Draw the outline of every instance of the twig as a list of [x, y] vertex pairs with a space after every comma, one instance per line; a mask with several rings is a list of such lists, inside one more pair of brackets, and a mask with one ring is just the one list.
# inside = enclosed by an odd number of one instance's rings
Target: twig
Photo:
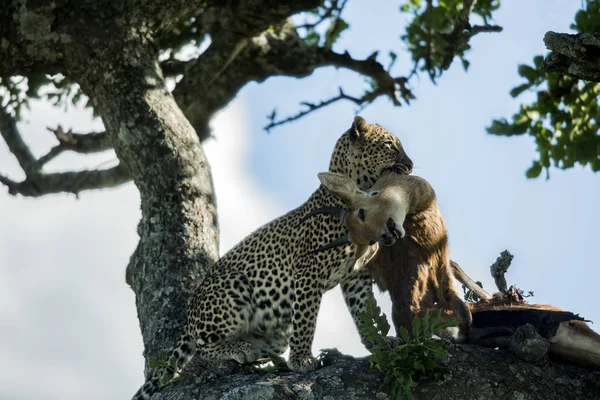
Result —
[[490, 294], [480, 286], [463, 271], [459, 264], [452, 260], [451, 261], [451, 265], [455, 278], [462, 284], [474, 293], [481, 299], [491, 299], [492, 295]]
[[331, 17], [333, 17], [335, 13], [337, 18], [339, 18], [348, 0], [342, 0], [340, 5], [338, 7], [338, 1], [334, 0], [331, 7], [327, 8], [323, 15], [320, 15], [318, 20], [313, 23], [307, 23], [297, 26], [298, 29], [302, 29], [311, 30], [315, 28]]
[[59, 144], [51, 149], [48, 153], [37, 160], [37, 168], [40, 169], [51, 160], [58, 156], [64, 151], [68, 150], [84, 154], [104, 151], [112, 148], [108, 134], [105, 132], [93, 132], [86, 134], [73, 133], [70, 129], [66, 133], [60, 125], [56, 129], [46, 128], [50, 131], [53, 132]]
[[407, 86], [407, 77], [392, 77], [376, 59], [377, 53], [372, 54], [364, 60], [357, 60], [351, 57], [347, 51], [341, 54], [320, 47], [317, 51], [317, 56], [320, 61], [318, 66], [331, 66], [348, 69], [368, 77], [372, 79], [375, 84], [375, 89], [368, 91], [360, 97], [347, 95], [340, 86], [338, 95], [322, 101], [318, 103], [306, 102], [300, 103], [307, 108], [294, 115], [278, 120], [275, 119], [276, 113], [272, 112], [268, 118], [270, 122], [264, 127], [267, 132], [276, 127], [299, 119], [319, 109], [341, 100], [346, 100], [351, 101], [361, 107], [368, 105], [380, 96], [387, 96], [395, 106], [401, 106], [401, 101], [399, 96], [408, 104], [415, 97], [412, 92]]
[[512, 260], [514, 256], [507, 250], [504, 250], [497, 259], [490, 267], [490, 271], [492, 276], [499, 291], [500, 292], [507, 292], [507, 283], [504, 275], [507, 271], [511, 264]]
[[271, 122], [263, 128], [268, 132], [275, 127], [297, 120], [317, 110], [341, 100], [348, 100], [353, 102], [358, 105], [361, 105], [372, 102], [375, 98], [383, 94], [380, 90], [365, 93], [362, 97], [355, 97], [345, 94], [340, 86], [338, 95], [318, 103], [302, 102], [301, 104], [308, 108], [301, 111], [294, 115], [290, 116], [278, 121], [275, 121], [276, 114], [274, 110], [270, 115], [269, 118]]
[[466, 44], [474, 36], [483, 32], [501, 32], [503, 28], [495, 25], [471, 26], [469, 22], [469, 17], [476, 2], [475, 0], [465, 0], [462, 8], [454, 24], [453, 30], [448, 34], [443, 36], [447, 43], [446, 53], [442, 63], [442, 70], [447, 70], [450, 66], [458, 50]]

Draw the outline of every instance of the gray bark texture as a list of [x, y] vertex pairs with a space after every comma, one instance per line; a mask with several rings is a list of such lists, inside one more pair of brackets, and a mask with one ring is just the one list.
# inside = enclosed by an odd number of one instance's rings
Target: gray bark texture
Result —
[[[600, 398], [600, 372], [549, 362], [545, 359], [536, 364], [529, 363], [518, 358], [508, 351], [497, 350], [471, 345], [456, 345], [447, 343], [448, 355], [442, 363], [449, 369], [444, 382], [421, 381], [414, 391], [414, 400], [465, 400], [469, 399], [486, 400], [569, 400], [582, 399], [591, 400]], [[392, 398], [388, 391], [379, 387], [383, 379], [378, 373], [369, 371], [368, 359], [343, 355], [334, 350], [327, 353], [323, 360], [323, 367], [313, 372], [302, 374], [288, 372], [280, 373], [246, 372], [223, 370], [214, 373], [188, 377], [164, 390], [161, 398], [172, 400], [196, 399], [211, 400], [241, 400], [318, 399], [331, 400], [362, 399], [366, 400], [379, 399], [383, 400]]]
[[599, 60], [600, 50], [600, 33], [588, 33], [574, 34], [558, 33], [550, 31], [544, 35], [544, 42], [550, 53], [544, 60], [543, 70], [550, 72], [555, 72], [575, 77], [583, 80], [600, 82], [600, 64]]
[[[384, 74], [384, 68], [372, 58], [354, 61], [351, 56], [307, 47], [290, 27], [288, 17], [322, 3], [316, 0], [242, 0], [238, 1], [130, 0], [111, 2], [60, 0], [48, 1], [4, 0], [0, 9], [0, 77], [61, 73], [78, 84], [93, 103], [106, 129], [87, 150], [114, 147], [121, 165], [105, 174], [88, 173], [85, 186], [70, 186], [75, 180], [81, 185], [81, 176], [44, 176], [38, 169], [47, 159], [36, 160], [24, 147], [10, 116], [3, 115], [3, 135], [28, 175], [22, 185], [2, 179], [13, 193], [32, 195], [106, 187], [132, 178], [140, 192], [142, 216], [138, 229], [140, 240], [127, 267], [126, 280], [134, 292], [147, 361], [174, 344], [183, 323], [189, 297], [218, 256], [218, 223], [210, 169], [200, 141], [209, 136], [208, 121], [215, 112], [227, 104], [248, 81], [263, 81], [273, 75], [307, 76], [317, 67], [328, 65], [346, 68], [380, 81], [381, 93], [394, 97], [398, 81]], [[416, 399], [591, 399], [600, 397], [600, 373], [555, 364], [535, 365], [520, 361], [507, 352], [474, 347], [449, 345], [449, 379], [444, 383], [423, 383], [415, 390]], [[325, 358], [323, 368], [308, 374], [278, 373], [230, 373], [235, 370], [189, 368], [186, 379], [165, 389], [158, 399], [384, 399], [390, 396], [379, 389], [380, 376], [369, 372], [367, 360], [333, 354]], [[208, 50], [195, 61], [185, 65], [160, 65], [154, 41], [182, 16], [195, 14], [202, 9], [202, 26], [213, 39]], [[172, 96], [166, 87], [163, 73], [186, 73]], [[59, 140], [85, 140], [78, 136], [62, 136]]]

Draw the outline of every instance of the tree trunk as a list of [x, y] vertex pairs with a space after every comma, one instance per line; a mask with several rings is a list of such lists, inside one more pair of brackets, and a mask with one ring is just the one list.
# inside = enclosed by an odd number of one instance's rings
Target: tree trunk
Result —
[[134, 291], [147, 360], [156, 357], [172, 345], [180, 334], [185, 318], [188, 300], [210, 266], [218, 258], [218, 228], [213, 185], [209, 166], [197, 134], [184, 116], [167, 89], [157, 61], [156, 51], [141, 34], [131, 31], [121, 47], [116, 46], [98, 51], [99, 47], [74, 47], [76, 51], [71, 56], [71, 73], [94, 102], [96, 108], [101, 116], [121, 163], [127, 167], [140, 193], [142, 216], [138, 229], [140, 240], [127, 268], [126, 281]]

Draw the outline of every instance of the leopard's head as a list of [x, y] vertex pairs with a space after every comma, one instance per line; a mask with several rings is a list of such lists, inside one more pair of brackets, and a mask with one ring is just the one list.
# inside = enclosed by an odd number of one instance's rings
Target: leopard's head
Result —
[[412, 172], [413, 163], [406, 154], [400, 140], [390, 132], [378, 124], [369, 124], [361, 116], [356, 116], [349, 130], [344, 133], [337, 142], [332, 155], [330, 164], [329, 171], [349, 176], [357, 184], [360, 189], [365, 190], [374, 184], [384, 171], [391, 170], [401, 174], [408, 174]]

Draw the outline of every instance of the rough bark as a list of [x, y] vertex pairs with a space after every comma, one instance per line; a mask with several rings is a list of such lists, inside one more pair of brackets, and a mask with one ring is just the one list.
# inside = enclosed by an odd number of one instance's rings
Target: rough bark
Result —
[[[443, 363], [449, 370], [443, 383], [420, 381], [414, 392], [414, 400], [512, 399], [517, 400], [589, 400], [598, 398], [600, 391], [600, 371], [585, 370], [570, 366], [543, 361], [535, 365], [517, 358], [509, 352], [470, 345], [458, 345], [448, 344], [448, 354]], [[390, 392], [379, 387], [383, 378], [377, 373], [369, 371], [369, 361], [363, 358], [358, 359], [333, 352], [324, 358], [322, 368], [308, 374], [285, 373], [241, 372], [230, 374], [224, 373], [207, 376], [188, 377], [163, 391], [161, 399], [170, 400], [198, 399], [207, 400], [239, 400], [320, 399], [333, 400], [362, 399], [366, 400], [381, 399], [391, 399]]]
[[[97, 54], [85, 54], [83, 47], [70, 57], [69, 70], [94, 101], [113, 142], [118, 157], [127, 168], [140, 192], [142, 216], [138, 229], [140, 241], [127, 269], [127, 281], [135, 292], [139, 318], [147, 356], [154, 357], [178, 336], [183, 322], [188, 299], [205, 272], [218, 256], [216, 211], [210, 169], [197, 135], [178, 107], [167, 89], [157, 62], [155, 51], [140, 32], [133, 31], [123, 32], [125, 39], [118, 51], [108, 51]], [[83, 56], [88, 59], [87, 67], [77, 58]]]
[[571, 76], [588, 81], [600, 82], [600, 33], [588, 33], [574, 34], [558, 33], [550, 31], [545, 34], [544, 41], [545, 45], [551, 52], [545, 59], [542, 69], [549, 72], [555, 72]]

